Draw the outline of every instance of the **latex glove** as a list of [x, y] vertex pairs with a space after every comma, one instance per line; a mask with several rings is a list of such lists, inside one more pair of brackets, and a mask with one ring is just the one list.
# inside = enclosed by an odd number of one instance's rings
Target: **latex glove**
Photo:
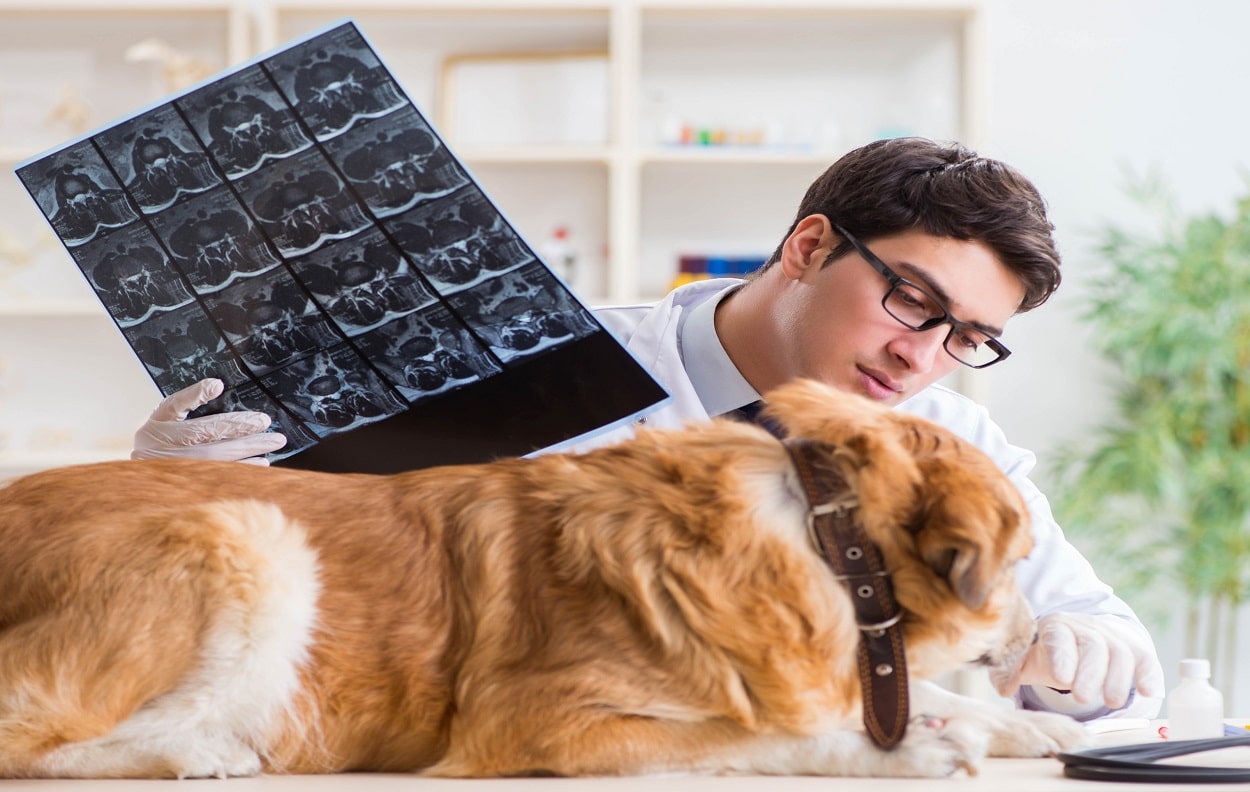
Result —
[[1145, 697], [1161, 697], [1164, 692], [1163, 674], [1151, 641], [1142, 628], [1119, 617], [1066, 612], [1056, 612], [1044, 616], [1037, 621], [1037, 639], [1014, 674], [1008, 672], [993, 679], [1000, 691], [1011, 690], [1018, 685], [1030, 685], [1070, 691], [1070, 697], [1077, 706], [1093, 708], [1103, 706], [1115, 711], [1124, 707], [1132, 690]]
[[223, 413], [187, 419], [190, 412], [221, 395], [225, 387], [220, 379], [209, 378], [169, 395], [159, 403], [147, 421], [135, 434], [131, 459], [146, 459], [172, 457], [226, 461], [241, 461], [261, 465], [270, 464], [264, 455], [286, 445], [286, 437], [279, 433], [266, 431], [271, 423], [270, 417], [262, 412], [246, 411]]

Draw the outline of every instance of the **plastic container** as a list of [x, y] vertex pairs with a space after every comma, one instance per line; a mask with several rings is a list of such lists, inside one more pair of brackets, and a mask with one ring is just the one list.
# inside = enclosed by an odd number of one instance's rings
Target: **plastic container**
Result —
[[571, 284], [576, 273], [576, 257], [569, 241], [569, 230], [565, 225], [555, 227], [543, 246], [541, 253], [547, 265], [567, 283]]
[[1210, 661], [1203, 659], [1183, 659], [1180, 663], [1180, 684], [1168, 694], [1166, 701], [1168, 718], [1167, 735], [1168, 740], [1184, 740], [1220, 737], [1224, 735], [1223, 699], [1221, 693], [1209, 684], [1210, 672]]

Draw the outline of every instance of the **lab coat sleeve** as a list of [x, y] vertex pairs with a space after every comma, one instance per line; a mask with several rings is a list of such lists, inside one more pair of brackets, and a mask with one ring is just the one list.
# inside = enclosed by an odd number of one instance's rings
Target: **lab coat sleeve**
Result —
[[[1017, 581], [1037, 617], [1054, 612], [1075, 612], [1127, 621], [1141, 638], [1141, 645], [1149, 651], [1157, 663], [1157, 653], [1152, 638], [1130, 607], [1099, 578], [1088, 561], [1066, 537], [1054, 517], [1047, 499], [1029, 477], [1036, 464], [1036, 457], [1032, 452], [1010, 444], [1002, 430], [990, 418], [984, 407], [950, 390], [935, 386], [900, 406], [900, 410], [921, 416], [940, 424], [976, 446], [990, 457], [1019, 489], [1030, 512], [1035, 543], [1031, 554], [1017, 564]], [[1062, 697], [1048, 690], [1036, 691], [1025, 687], [1017, 697], [1017, 703], [1027, 708], [1060, 711], [1083, 720], [1110, 715], [1118, 717], [1155, 717], [1161, 705], [1161, 699], [1134, 695], [1126, 707], [1115, 711], [1071, 705]]]

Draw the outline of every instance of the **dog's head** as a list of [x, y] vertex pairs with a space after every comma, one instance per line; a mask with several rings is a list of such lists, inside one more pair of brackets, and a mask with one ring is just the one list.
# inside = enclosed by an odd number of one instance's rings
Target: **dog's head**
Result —
[[1035, 629], [1032, 615], [1017, 586], [1012, 567], [1033, 548], [1027, 509], [1017, 489], [982, 451], [932, 423], [810, 381], [799, 381], [767, 394], [768, 416], [782, 427], [787, 436], [814, 441], [829, 449], [822, 463], [834, 468], [846, 479], [858, 504], [857, 520], [867, 535], [880, 549], [892, 579], [895, 595], [903, 613], [902, 625], [909, 666], [917, 677], [933, 676], [973, 661], [994, 668], [1014, 667], [1031, 645]]

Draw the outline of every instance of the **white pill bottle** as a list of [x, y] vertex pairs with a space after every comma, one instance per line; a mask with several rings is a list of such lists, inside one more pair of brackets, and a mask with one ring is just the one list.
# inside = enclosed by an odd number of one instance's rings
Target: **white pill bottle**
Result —
[[1223, 696], [1209, 683], [1210, 665], [1207, 659], [1183, 659], [1180, 663], [1180, 684], [1167, 695], [1167, 739], [1172, 740], [1184, 740], [1220, 737], [1224, 736]]

